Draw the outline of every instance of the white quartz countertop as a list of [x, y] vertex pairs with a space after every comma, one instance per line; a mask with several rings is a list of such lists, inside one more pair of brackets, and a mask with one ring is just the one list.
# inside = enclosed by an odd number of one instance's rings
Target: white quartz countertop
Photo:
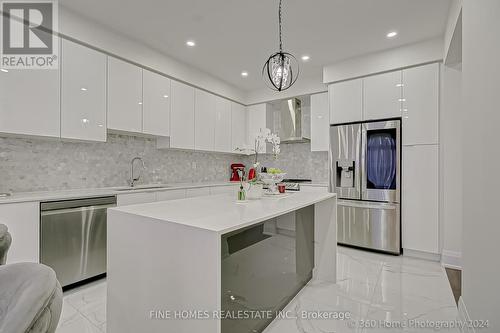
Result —
[[[60, 190], [12, 193], [8, 196], [4, 197], [0, 196], [0, 204], [4, 204], [22, 202], [32, 202], [43, 201], [64, 200], [82, 198], [93, 197], [110, 196], [124, 194], [148, 192], [166, 191], [170, 190], [219, 186], [235, 186], [239, 184], [238, 182], [220, 181], [215, 181], [211, 182], [187, 183], [152, 184], [137, 185], [135, 189], [131, 189], [125, 186], [118, 187], [96, 188]], [[301, 184], [301, 186], [326, 187], [327, 183], [308, 183], [306, 184]]]
[[335, 194], [316, 191], [300, 192], [288, 193], [282, 197], [266, 197], [256, 200], [249, 200], [245, 202], [238, 202], [232, 197], [226, 194], [167, 201], [111, 208], [107, 211], [113, 214], [125, 213], [153, 219], [164, 222], [175, 223], [216, 232], [222, 234], [261, 222], [335, 197]]
[[238, 182], [220, 181], [218, 182], [188, 183], [156, 184], [138, 185], [133, 189], [125, 186], [119, 187], [97, 188], [78, 189], [68, 190], [39, 191], [35, 192], [26, 192], [12, 193], [11, 195], [4, 197], [0, 197], [0, 204], [23, 202], [61, 200], [74, 199], [79, 198], [109, 196], [124, 194], [147, 192], [167, 191], [169, 190], [195, 188], [218, 186], [237, 186]]

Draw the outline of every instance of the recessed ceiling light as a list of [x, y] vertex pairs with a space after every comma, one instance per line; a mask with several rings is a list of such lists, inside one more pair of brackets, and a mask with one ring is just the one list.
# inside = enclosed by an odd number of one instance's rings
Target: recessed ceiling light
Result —
[[170, 97], [166, 94], [162, 96], [165, 98], [167, 98]]
[[244, 71], [242, 72], [241, 73], [242, 78], [243, 77], [247, 77], [249, 75], [248, 72]]
[[310, 60], [310, 56], [306, 55], [305, 55], [300, 58], [304, 61], [306, 61]]
[[142, 105], [143, 103], [142, 102], [138, 102], [138, 105]]
[[386, 37], [389, 38], [393, 38], [397, 36], [399, 34], [395, 31], [390, 31], [392, 32], [387, 33]]
[[1, 69], [0, 70], [1, 71], [7, 73], [8, 71], [9, 70], [3, 68]]
[[80, 90], [83, 91], [87, 91], [87, 88], [83, 87], [81, 87]]
[[187, 42], [186, 40], [186, 45], [190, 47], [193, 47], [197, 44], [192, 40], [188, 40]]

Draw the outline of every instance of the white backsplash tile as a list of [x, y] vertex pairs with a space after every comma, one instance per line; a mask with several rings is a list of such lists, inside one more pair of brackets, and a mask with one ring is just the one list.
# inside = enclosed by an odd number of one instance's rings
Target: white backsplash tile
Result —
[[131, 159], [137, 155], [143, 158], [146, 168], [139, 184], [187, 182], [220, 181], [229, 180], [230, 164], [242, 162], [244, 157], [238, 155], [172, 150], [156, 150], [156, 139], [110, 134], [106, 143], [90, 142], [72, 142], [57, 140], [33, 138], [28, 139], [22, 138], [0, 137], [0, 192], [12, 191], [16, 192], [121, 186], [125, 186], [129, 177]]
[[[53, 139], [0, 137], [0, 192], [21, 192], [120, 186], [125, 186], [129, 177], [131, 159], [137, 155], [143, 158], [146, 168], [139, 184], [216, 181], [229, 180], [230, 163], [243, 163], [250, 167], [253, 163], [255, 158], [229, 154], [173, 150], [157, 150], [155, 139], [123, 135], [109, 134], [107, 143], [91, 142], [72, 142]], [[328, 152], [311, 152], [309, 143], [282, 144], [280, 155], [276, 161], [272, 155], [259, 155], [259, 160], [263, 166], [280, 168], [287, 172], [287, 178], [309, 178], [316, 182], [326, 182], [328, 178]]]
[[[311, 152], [311, 147], [310, 143], [292, 143], [290, 144], [280, 144], [281, 152], [276, 160], [272, 154], [259, 155], [258, 159], [261, 165], [267, 167], [273, 167], [282, 169], [287, 174], [286, 178], [296, 178], [311, 179], [315, 182], [328, 182], [328, 152]], [[250, 166], [254, 164], [255, 157], [251, 156], [246, 159], [245, 165]]]

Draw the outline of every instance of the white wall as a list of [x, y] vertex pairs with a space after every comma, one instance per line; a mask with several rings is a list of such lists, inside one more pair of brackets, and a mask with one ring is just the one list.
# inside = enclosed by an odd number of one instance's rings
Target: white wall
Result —
[[490, 325], [488, 329], [476, 330], [481, 333], [500, 332], [499, 305], [500, 285], [497, 280], [500, 275], [500, 266], [498, 258], [500, 251], [500, 197], [499, 193], [500, 183], [500, 141], [498, 136], [500, 120], [499, 100], [500, 88], [500, 41], [498, 33], [500, 29], [500, 0], [464, 0], [462, 13], [463, 23], [463, 76], [464, 118], [462, 135], [464, 136], [463, 167], [463, 216], [464, 220], [463, 255], [463, 274], [462, 297], [471, 318], [489, 320]]
[[70, 37], [94, 47], [113, 54], [133, 62], [163, 73], [171, 77], [235, 101], [245, 104], [246, 93], [227, 83], [199, 70], [193, 68], [138, 42], [128, 38], [103, 26], [85, 18], [69, 10], [62, 6], [59, 6], [59, 32]]
[[462, 194], [462, 149], [463, 145], [462, 120], [462, 72], [442, 65], [441, 82], [440, 138], [440, 171], [441, 207], [440, 211], [441, 231], [442, 236], [440, 240], [442, 252], [442, 262], [446, 267], [461, 268], [462, 236], [462, 212], [461, 208], [463, 199]]
[[349, 79], [353, 78], [366, 76], [393, 70], [403, 68], [439, 61], [443, 60], [443, 40], [440, 38], [430, 40], [401, 47], [353, 58], [324, 67], [323, 72], [323, 83], [330, 83]]

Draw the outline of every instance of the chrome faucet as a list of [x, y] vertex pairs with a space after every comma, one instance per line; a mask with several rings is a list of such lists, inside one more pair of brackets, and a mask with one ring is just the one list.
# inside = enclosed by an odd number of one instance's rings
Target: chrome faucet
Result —
[[[145, 169], [145, 165], [143, 159], [139, 157], [135, 157], [131, 160], [130, 171], [130, 176], [129, 185], [132, 187], [134, 187], [136, 181], [137, 182], [139, 180], [142, 175], [143, 170]], [[137, 177], [134, 177], [134, 163], [136, 160], [141, 161], [142, 165], [142, 167], [141, 171]]]

